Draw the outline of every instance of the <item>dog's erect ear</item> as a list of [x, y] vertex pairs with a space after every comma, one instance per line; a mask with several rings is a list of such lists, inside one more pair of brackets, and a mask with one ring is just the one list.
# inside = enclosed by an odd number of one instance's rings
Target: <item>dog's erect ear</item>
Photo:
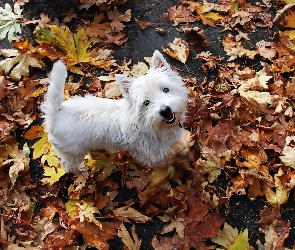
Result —
[[127, 97], [129, 94], [129, 90], [132, 84], [133, 79], [121, 74], [115, 74], [116, 81], [118, 82], [120, 88], [121, 94], [122, 92], [123, 97]]
[[156, 69], [163, 68], [169, 69], [170, 67], [168, 63], [166, 61], [161, 53], [157, 50], [155, 50], [152, 57], [152, 67]]

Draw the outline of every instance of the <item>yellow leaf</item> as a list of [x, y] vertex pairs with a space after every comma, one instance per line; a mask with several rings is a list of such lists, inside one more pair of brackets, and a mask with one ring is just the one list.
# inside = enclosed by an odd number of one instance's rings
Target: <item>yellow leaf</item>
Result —
[[48, 166], [54, 167], [58, 167], [60, 163], [60, 159], [59, 161], [58, 156], [56, 152], [51, 148], [50, 148], [49, 152], [45, 154], [42, 156], [41, 161], [44, 165], [45, 161], [47, 161]]
[[51, 185], [59, 180], [61, 176], [62, 176], [67, 172], [64, 169], [60, 168], [48, 167], [45, 166], [44, 168], [44, 172], [43, 176], [45, 176], [41, 181], [41, 182], [46, 183], [52, 184]]
[[33, 158], [36, 159], [40, 157], [44, 154], [45, 154], [50, 150], [51, 146], [50, 142], [48, 142], [48, 139], [47, 134], [48, 133], [44, 132], [41, 137], [32, 147], [34, 149], [33, 154]]
[[242, 233], [242, 231], [238, 236], [233, 244], [229, 246], [228, 250], [249, 250], [248, 235], [248, 229], [244, 229], [246, 230]]
[[283, 169], [279, 169], [278, 173], [274, 175], [275, 189], [275, 191], [264, 182], [263, 183], [263, 191], [267, 200], [267, 202], [265, 202], [271, 206], [273, 206], [277, 204], [283, 204], [287, 202], [289, 196], [289, 192], [287, 189], [278, 177], [279, 177], [284, 174], [282, 170]]
[[77, 33], [73, 35], [67, 26], [65, 30], [55, 25], [51, 25], [53, 26], [50, 26], [51, 31], [53, 34], [53, 39], [58, 43], [60, 48], [66, 53], [67, 57], [68, 60], [64, 60], [68, 66], [71, 66], [81, 62], [87, 62], [91, 59], [90, 54], [87, 50], [89, 47], [91, 43], [88, 39], [86, 32], [84, 29], [80, 29]]
[[78, 217], [79, 213], [79, 209], [77, 205], [78, 200], [69, 200], [66, 204], [65, 202], [65, 207], [67, 211], [69, 216], [73, 219], [77, 217]]
[[237, 229], [230, 226], [229, 224], [225, 223], [224, 226], [223, 230], [218, 230], [219, 236], [212, 239], [211, 239], [213, 242], [222, 246], [226, 249], [233, 250], [247, 250], [249, 249], [248, 236], [248, 229], [246, 229], [242, 232], [238, 233]]
[[287, 30], [284, 32], [286, 32], [289, 37], [289, 38], [293, 44], [293, 48], [291, 49], [295, 50], [295, 30]]

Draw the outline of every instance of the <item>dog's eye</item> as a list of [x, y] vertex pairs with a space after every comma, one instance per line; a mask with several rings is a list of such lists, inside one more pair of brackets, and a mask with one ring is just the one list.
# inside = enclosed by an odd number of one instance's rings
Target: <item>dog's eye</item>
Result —
[[149, 100], [145, 100], [143, 103], [143, 105], [144, 105], [148, 106], [150, 103], [150, 101]]
[[168, 93], [169, 92], [169, 88], [164, 88], [161, 90], [165, 93]]

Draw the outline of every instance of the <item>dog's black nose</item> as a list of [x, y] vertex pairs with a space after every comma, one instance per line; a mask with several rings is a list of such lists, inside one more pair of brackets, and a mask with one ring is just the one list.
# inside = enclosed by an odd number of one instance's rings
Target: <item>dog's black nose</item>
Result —
[[169, 106], [163, 106], [160, 111], [161, 112], [159, 112], [161, 116], [165, 118], [170, 117], [171, 117], [172, 114], [171, 109]]

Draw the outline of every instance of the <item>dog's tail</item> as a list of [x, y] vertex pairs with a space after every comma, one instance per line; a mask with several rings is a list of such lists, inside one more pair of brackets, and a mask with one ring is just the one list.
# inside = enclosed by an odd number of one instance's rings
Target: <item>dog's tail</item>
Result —
[[65, 83], [67, 76], [67, 70], [65, 64], [60, 60], [53, 65], [53, 68], [50, 74], [50, 82], [47, 93], [45, 99], [45, 100], [41, 106], [41, 109], [43, 113], [44, 113], [43, 118], [45, 118], [45, 123], [46, 131], [50, 133], [52, 129], [52, 125], [54, 117], [60, 109], [64, 98], [64, 89]]

